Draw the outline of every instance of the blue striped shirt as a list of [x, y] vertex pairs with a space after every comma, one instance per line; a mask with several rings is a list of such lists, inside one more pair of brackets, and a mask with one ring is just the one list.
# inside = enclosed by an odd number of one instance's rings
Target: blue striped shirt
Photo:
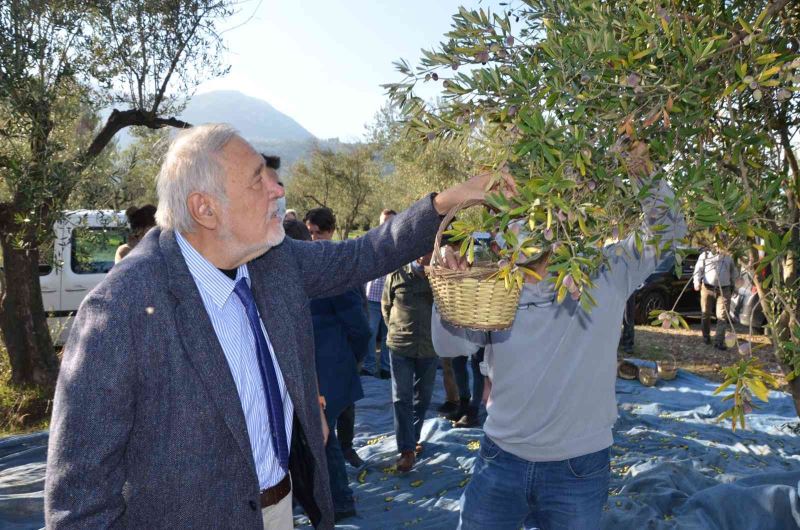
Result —
[[[227, 361], [241, 402], [260, 487], [263, 490], [276, 484], [285, 476], [271, 442], [269, 416], [257, 360], [255, 339], [251, 330], [244, 306], [234, 291], [235, 283], [243, 277], [250, 281], [246, 263], [238, 267], [236, 274], [236, 282], [232, 280], [202, 256], [176, 231], [176, 238], [190, 272], [194, 279]], [[291, 440], [293, 412], [293, 404], [287, 392], [283, 377], [267, 332], [262, 322], [261, 327], [267, 342], [275, 369], [284, 406], [287, 440]]]

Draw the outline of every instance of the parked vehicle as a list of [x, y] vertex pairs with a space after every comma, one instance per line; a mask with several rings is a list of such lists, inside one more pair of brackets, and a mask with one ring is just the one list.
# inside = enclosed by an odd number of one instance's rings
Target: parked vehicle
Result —
[[650, 312], [656, 310], [670, 310], [678, 299], [676, 310], [685, 315], [699, 314], [700, 308], [700, 300], [699, 293], [695, 291], [691, 285], [686, 285], [692, 282], [692, 276], [694, 268], [700, 253], [699, 249], [681, 249], [682, 259], [680, 275], [675, 275], [675, 258], [673, 253], [668, 254], [655, 270], [637, 290], [634, 294], [636, 302], [635, 317], [635, 324], [647, 324], [651, 322]]
[[767, 322], [760, 303], [760, 298], [752, 278], [749, 273], [742, 271], [740, 276], [741, 282], [738, 288], [734, 290], [729, 308], [729, 315], [732, 321], [753, 329], [753, 331], [763, 333]]
[[39, 268], [41, 289], [45, 309], [49, 316], [48, 322], [57, 344], [62, 343], [66, 338], [71, 320], [85, 296], [101, 281], [114, 265], [114, 258], [117, 247], [126, 241], [128, 232], [127, 221], [123, 212], [91, 210], [80, 210], [66, 213], [63, 219], [54, 225], [55, 240], [52, 247], [43, 253], [43, 260]]

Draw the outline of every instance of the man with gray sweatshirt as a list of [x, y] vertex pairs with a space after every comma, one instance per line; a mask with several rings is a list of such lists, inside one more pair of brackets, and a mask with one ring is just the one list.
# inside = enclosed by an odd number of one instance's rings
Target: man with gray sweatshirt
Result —
[[[608, 263], [594, 278], [596, 287], [591, 291], [598, 305], [587, 314], [571, 296], [558, 305], [553, 281], [548, 281], [545, 262], [537, 264], [546, 277], [538, 282], [532, 278], [524, 286], [515, 320], [511, 330], [489, 333], [469, 331], [449, 325], [435, 310], [432, 319], [432, 335], [435, 349], [442, 356], [464, 355], [485, 346], [485, 362], [481, 368], [490, 386], [484, 435], [471, 480], [461, 499], [460, 530], [507, 530], [523, 528], [597, 529], [606, 499], [610, 472], [609, 447], [613, 444], [612, 428], [617, 416], [615, 393], [616, 357], [622, 314], [628, 297], [657, 266], [656, 247], [645, 245], [641, 255], [636, 249], [634, 235], [606, 248]], [[642, 238], [645, 242], [655, 234], [652, 228], [658, 225], [661, 241], [682, 239], [686, 231], [685, 221], [675, 205], [673, 192], [664, 181], [653, 181], [651, 196], [643, 203], [644, 219]]]

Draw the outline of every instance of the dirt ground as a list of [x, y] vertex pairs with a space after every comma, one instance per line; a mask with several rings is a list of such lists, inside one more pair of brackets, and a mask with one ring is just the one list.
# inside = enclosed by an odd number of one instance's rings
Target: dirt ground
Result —
[[[689, 321], [691, 330], [679, 329], [665, 330], [659, 327], [647, 326], [636, 326], [634, 352], [629, 356], [645, 359], [658, 360], [674, 356], [679, 367], [718, 382], [723, 380], [720, 369], [736, 362], [742, 358], [736, 349], [721, 351], [704, 343], [699, 322]], [[762, 335], [748, 335], [745, 328], [737, 329], [738, 339], [752, 342], [753, 355], [759, 358], [767, 370], [777, 376], [782, 385], [786, 382], [774, 355], [774, 351], [768, 338]]]

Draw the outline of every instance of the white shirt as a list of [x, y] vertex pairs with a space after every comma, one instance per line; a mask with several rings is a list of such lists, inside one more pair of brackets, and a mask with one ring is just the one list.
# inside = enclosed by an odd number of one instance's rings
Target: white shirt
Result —
[[[241, 402], [260, 487], [261, 491], [280, 482], [286, 474], [281, 467], [271, 441], [269, 416], [257, 358], [255, 341], [244, 306], [234, 291], [236, 281], [243, 277], [250, 281], [246, 263], [237, 268], [236, 280], [232, 280], [202, 256], [176, 231], [176, 238], [185, 260], [199, 290], [201, 297], [227, 361]], [[272, 358], [283, 403], [287, 442], [292, 439], [293, 404], [289, 395], [269, 337], [262, 321], [261, 326]]]
[[719, 254], [708, 250], [701, 253], [695, 266], [693, 277], [694, 286], [697, 290], [703, 283], [708, 285], [725, 287], [732, 286], [738, 275], [735, 264], [730, 255], [724, 254]]

